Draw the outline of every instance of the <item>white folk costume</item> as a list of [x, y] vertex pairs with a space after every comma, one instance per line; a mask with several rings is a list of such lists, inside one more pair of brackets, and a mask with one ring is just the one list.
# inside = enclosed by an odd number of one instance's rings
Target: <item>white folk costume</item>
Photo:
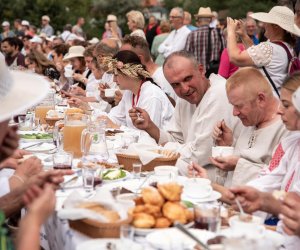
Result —
[[146, 110], [150, 117], [153, 122], [160, 128], [164, 128], [166, 124], [171, 118], [174, 112], [174, 108], [164, 92], [157, 86], [149, 81], [145, 81], [141, 86], [140, 93], [134, 97], [132, 92], [128, 90], [124, 91], [123, 97], [118, 106], [114, 107], [110, 112], [108, 116], [115, 123], [119, 125], [124, 125], [130, 128], [135, 128], [129, 115], [128, 111], [134, 106], [139, 107]]
[[[224, 119], [226, 123], [233, 131], [237, 131], [240, 124], [240, 120], [232, 115], [232, 107], [227, 98], [225, 86], [225, 79], [218, 75], [212, 74], [210, 77], [210, 86], [198, 106], [192, 104], [180, 98], [177, 102], [174, 115], [168, 126], [168, 131], [160, 130], [160, 136], [159, 143], [163, 143], [168, 142], [167, 147], [179, 149], [182, 157], [177, 161], [177, 165], [179, 168], [182, 175], [187, 175], [187, 166], [191, 160], [203, 166], [210, 164], [209, 158], [211, 155], [211, 150], [213, 145], [212, 132], [216, 123]], [[208, 167], [208, 172], [210, 179], [214, 181], [215, 179], [215, 167]]]

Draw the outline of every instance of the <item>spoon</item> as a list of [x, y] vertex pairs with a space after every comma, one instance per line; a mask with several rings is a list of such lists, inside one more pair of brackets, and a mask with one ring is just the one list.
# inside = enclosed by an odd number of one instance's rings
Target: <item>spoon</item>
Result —
[[178, 229], [183, 233], [192, 239], [202, 247], [203, 249], [207, 250], [211, 249], [208, 246], [201, 241], [193, 234], [184, 227], [181, 223], [177, 222], [176, 223], [175, 221], [174, 226]]
[[243, 209], [238, 199], [236, 197], [235, 201], [240, 211], [242, 217], [246, 215], [246, 214]]

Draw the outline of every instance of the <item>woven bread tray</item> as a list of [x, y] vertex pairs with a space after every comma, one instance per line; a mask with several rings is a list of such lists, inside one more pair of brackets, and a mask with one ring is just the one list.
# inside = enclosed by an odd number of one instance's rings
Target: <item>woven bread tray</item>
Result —
[[132, 219], [133, 218], [129, 217], [125, 220], [119, 221], [120, 222], [110, 223], [103, 223], [89, 219], [75, 220], [74, 221], [70, 220], [69, 219], [69, 223], [70, 227], [92, 238], [119, 238], [120, 236], [120, 227], [123, 225], [129, 225]]
[[63, 117], [53, 117], [49, 118], [51, 117], [46, 117], [45, 119], [46, 123], [50, 126], [55, 126], [55, 124], [56, 122], [64, 119]]
[[[168, 157], [163, 157], [157, 158], [153, 160], [147, 164], [142, 166], [142, 171], [153, 171], [154, 169], [154, 167], [159, 166], [166, 165], [175, 166], [175, 165], [177, 161], [181, 154], [175, 153]], [[119, 164], [124, 166], [124, 169], [128, 171], [132, 171], [132, 164], [136, 163], [140, 163], [141, 165], [141, 162], [138, 156], [136, 155], [130, 155], [118, 153], [116, 153], [116, 154], [118, 161]]]

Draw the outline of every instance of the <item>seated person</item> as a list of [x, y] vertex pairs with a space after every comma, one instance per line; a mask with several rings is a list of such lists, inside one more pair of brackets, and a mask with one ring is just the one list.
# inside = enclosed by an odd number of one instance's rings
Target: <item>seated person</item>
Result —
[[[225, 87], [225, 79], [216, 75], [211, 75], [210, 79], [205, 78], [205, 70], [203, 65], [199, 65], [196, 59], [192, 55], [185, 51], [173, 52], [166, 60], [163, 67], [164, 74], [167, 80], [173, 88], [179, 98], [176, 103], [174, 115], [167, 128], [162, 129], [155, 125], [145, 110], [138, 108], [131, 109], [130, 114], [133, 123], [137, 128], [145, 131], [160, 144], [168, 143], [168, 146], [179, 151], [181, 155], [176, 164], [182, 174], [186, 176], [188, 171], [187, 167], [191, 160], [196, 162], [207, 168], [209, 172], [209, 178], [214, 182], [216, 168], [213, 166], [208, 166], [211, 153], [211, 149], [214, 143], [211, 134], [214, 126], [220, 118], [225, 120], [235, 133], [239, 130], [240, 122], [236, 118], [232, 116], [232, 108], [227, 99]], [[143, 118], [143, 120], [137, 118], [139, 113]]]
[[139, 57], [134, 52], [123, 50], [125, 51], [120, 51], [112, 58], [107, 58], [106, 63], [109, 72], [114, 73], [116, 82], [121, 90], [125, 90], [122, 99], [118, 105], [111, 110], [108, 116], [111, 121], [119, 126], [124, 125], [131, 128], [135, 128], [129, 115], [129, 110], [135, 107], [142, 108], [148, 112], [155, 125], [160, 128], [164, 128], [173, 115], [174, 109], [166, 94], [154, 83], [149, 74], [141, 63]]

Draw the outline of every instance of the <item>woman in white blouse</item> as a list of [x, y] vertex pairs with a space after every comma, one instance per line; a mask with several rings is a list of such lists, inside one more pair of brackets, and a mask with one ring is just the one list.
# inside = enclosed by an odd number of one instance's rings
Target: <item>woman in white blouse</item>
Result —
[[149, 74], [141, 63], [139, 57], [131, 51], [124, 50], [119, 52], [112, 58], [107, 58], [105, 63], [110, 71], [115, 75], [115, 81], [121, 90], [124, 90], [123, 96], [118, 106], [113, 108], [108, 115], [111, 121], [119, 126], [124, 125], [131, 128], [135, 128], [133, 125], [130, 117], [128, 111], [134, 107], [139, 107], [146, 110], [150, 116], [150, 117], [159, 128], [163, 128], [173, 115], [174, 109], [166, 94], [154, 83]]
[[[293, 49], [295, 42], [295, 38], [293, 35], [299, 36], [299, 29], [295, 28], [294, 21], [294, 13], [288, 8], [284, 6], [276, 6], [271, 9], [269, 13], [263, 13], [263, 12], [251, 14], [251, 17], [260, 21], [264, 22], [265, 32], [265, 36], [269, 39], [267, 42], [263, 42], [255, 46], [251, 46], [244, 51], [240, 51], [236, 39], [236, 33], [237, 29], [240, 29], [241, 22], [227, 17], [227, 32], [228, 30], [227, 46], [229, 57], [231, 62], [240, 67], [245, 66], [255, 66], [260, 68], [264, 66], [275, 85], [278, 90], [280, 90], [282, 84], [288, 73], [288, 57], [284, 48], [275, 42], [281, 42], [288, 48], [292, 55], [294, 55]], [[245, 41], [248, 36], [244, 33], [241, 40]]]

